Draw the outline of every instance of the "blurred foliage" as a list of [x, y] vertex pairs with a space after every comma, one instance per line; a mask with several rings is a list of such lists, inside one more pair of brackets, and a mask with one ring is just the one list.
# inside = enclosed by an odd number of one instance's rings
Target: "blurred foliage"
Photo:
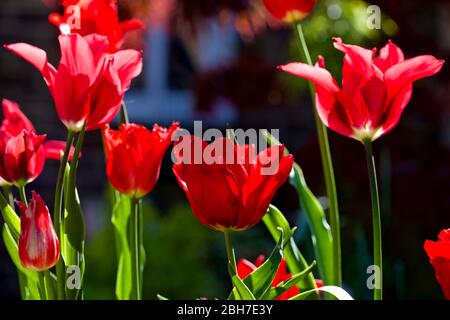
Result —
[[[161, 212], [149, 200], [143, 204], [144, 215], [144, 244], [147, 255], [147, 259], [144, 274], [144, 299], [156, 299], [156, 295], [160, 294], [171, 299], [223, 298], [229, 294], [230, 287], [228, 273], [226, 267], [226, 256], [223, 237], [222, 233], [210, 230], [199, 223], [192, 213], [187, 203], [172, 205], [166, 212]], [[93, 233], [93, 238], [87, 240], [86, 254], [85, 297], [89, 299], [114, 299], [115, 281], [117, 264], [114, 235], [112, 225], [109, 221], [109, 211], [105, 209], [105, 223], [101, 229]], [[273, 247], [271, 237], [265, 229], [261, 227], [233, 235], [238, 256], [253, 259], [261, 253], [269, 254]]]

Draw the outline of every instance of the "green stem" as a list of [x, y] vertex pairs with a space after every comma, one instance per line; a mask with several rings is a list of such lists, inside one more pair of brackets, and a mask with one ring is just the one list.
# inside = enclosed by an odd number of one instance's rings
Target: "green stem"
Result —
[[[314, 108], [314, 114], [317, 134], [319, 145], [326, 189], [329, 205], [329, 217], [330, 226], [333, 238], [333, 257], [334, 283], [331, 283], [337, 286], [342, 286], [341, 246], [340, 233], [340, 223], [338, 203], [335, 179], [334, 170], [331, 155], [327, 129], [321, 121], [315, 107], [315, 86], [309, 81], [309, 88], [312, 101]], [[294, 28], [300, 50], [302, 56], [302, 60], [311, 65], [312, 65], [312, 61], [310, 55], [300, 22], [295, 24]]]
[[42, 300], [48, 300], [47, 295], [45, 283], [45, 272], [47, 271], [41, 271], [43, 272], [38, 272], [39, 286], [41, 297]]
[[236, 265], [236, 261], [235, 254], [232, 242], [232, 237], [231, 235], [232, 231], [226, 230], [224, 232], [226, 248], [227, 255], [229, 263], [229, 265], [233, 274], [236, 274], [237, 270]]
[[[64, 177], [65, 169], [67, 164], [71, 146], [75, 135], [75, 131], [69, 130], [68, 132], [65, 149], [60, 164], [55, 191], [54, 208], [54, 222], [55, 230], [59, 239], [61, 239], [62, 231], [61, 233], [62, 210], [62, 203], [63, 189]], [[65, 296], [65, 269], [64, 262], [61, 256], [56, 266], [57, 282], [57, 296], [58, 300], [64, 300]]]
[[23, 204], [27, 207], [28, 207], [28, 204], [26, 195], [25, 186], [20, 186], [22, 187], [18, 187], [20, 198]]
[[124, 124], [129, 123], [129, 119], [125, 103], [123, 102], [122, 102], [120, 110], [119, 121], [120, 124]]
[[18, 242], [20, 235], [20, 230], [21, 226], [20, 223], [20, 219], [10, 205], [1, 192], [0, 193], [0, 207], [4, 221], [10, 230], [14, 240]]
[[76, 178], [78, 162], [81, 151], [83, 145], [85, 133], [85, 123], [77, 139], [77, 142], [75, 148], [70, 166], [69, 181], [70, 182], [69, 187], [70, 192], [75, 192], [76, 184]]
[[9, 201], [9, 205], [12, 207], [14, 207], [14, 199], [13, 195], [11, 191], [11, 186], [7, 185], [3, 186], [2, 187], [4, 195], [7, 199]]
[[378, 277], [379, 281], [375, 281], [376, 285], [377, 285], [374, 290], [374, 300], [382, 300], [382, 286], [383, 282], [382, 267], [382, 248], [381, 225], [380, 208], [379, 201], [379, 197], [376, 168], [373, 154], [371, 140], [363, 141], [365, 147], [368, 170], [370, 183], [371, 199], [372, 206], [373, 228], [374, 261], [374, 265], [378, 267], [379, 273]]
[[139, 207], [139, 199], [133, 197], [131, 200], [131, 214], [130, 218], [131, 228], [131, 238], [132, 270], [132, 280], [134, 291], [132, 294], [133, 298], [137, 300], [142, 300], [141, 278], [140, 245]]

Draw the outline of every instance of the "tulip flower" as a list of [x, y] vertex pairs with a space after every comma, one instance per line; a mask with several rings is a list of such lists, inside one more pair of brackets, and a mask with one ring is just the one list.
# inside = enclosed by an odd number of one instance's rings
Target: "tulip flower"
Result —
[[179, 128], [179, 123], [174, 123], [167, 129], [155, 124], [153, 130], [149, 130], [143, 126], [135, 124], [122, 124], [119, 130], [114, 130], [106, 126], [103, 132], [104, 137], [107, 161], [106, 169], [108, 178], [114, 188], [120, 192], [136, 198], [141, 198], [151, 191], [155, 185], [159, 177], [161, 163], [164, 155], [171, 143], [172, 134]]
[[445, 299], [450, 300], [450, 229], [446, 229], [441, 231], [438, 236], [438, 241], [434, 242], [435, 241], [425, 240], [424, 248], [429, 257], [431, 263], [434, 269], [436, 278], [441, 287], [445, 297]]
[[290, 23], [295, 23], [305, 18], [313, 9], [317, 1], [318, 0], [262, 0], [267, 10], [276, 18], [285, 22]]
[[346, 136], [363, 142], [365, 140], [372, 141], [387, 133], [395, 127], [399, 121], [401, 115], [412, 95], [412, 85], [414, 81], [431, 76], [440, 71], [444, 62], [430, 55], [424, 55], [405, 60], [402, 50], [390, 41], [380, 51], [379, 56], [375, 57], [376, 50], [370, 50], [354, 45], [349, 45], [342, 42], [340, 38], [334, 38], [334, 47], [344, 53], [343, 74], [342, 87], [339, 86], [333, 77], [325, 68], [324, 60], [321, 56], [315, 66], [299, 63], [292, 63], [278, 67], [282, 70], [311, 81], [316, 85], [316, 104], [317, 112], [324, 124], [332, 130]]
[[80, 131], [86, 121], [86, 130], [94, 130], [102, 127], [113, 119], [119, 111], [125, 92], [129, 89], [131, 80], [141, 74], [142, 64], [141, 53], [135, 50], [123, 50], [111, 55], [105, 54], [109, 44], [106, 37], [94, 34], [83, 37], [79, 34], [59, 35], [59, 42], [61, 50], [61, 58], [57, 70], [48, 61], [45, 51], [25, 43], [18, 43], [4, 46], [5, 47], [35, 66], [41, 73], [53, 97], [58, 115], [60, 119], [68, 129], [75, 132]]
[[10, 136], [4, 131], [0, 131], [0, 176], [5, 182], [21, 187], [34, 180], [39, 176], [43, 169], [45, 161], [46, 155], [43, 145], [46, 135], [37, 135], [33, 132], [24, 130], [16, 136]]
[[333, 77], [325, 68], [324, 60], [321, 56], [315, 66], [301, 63], [292, 63], [278, 67], [282, 70], [311, 81], [316, 85], [315, 103], [318, 116], [327, 127], [343, 135], [361, 141], [365, 148], [370, 183], [373, 221], [374, 245], [374, 263], [380, 270], [378, 287], [374, 289], [374, 300], [382, 300], [382, 239], [380, 210], [377, 177], [372, 147], [372, 141], [387, 133], [395, 127], [399, 121], [402, 113], [411, 98], [413, 81], [431, 76], [440, 71], [444, 62], [430, 55], [424, 55], [405, 60], [402, 50], [390, 41], [380, 50], [379, 56], [375, 57], [376, 49], [370, 50], [354, 45], [344, 44], [340, 38], [334, 38], [334, 47], [345, 54], [343, 64], [342, 89]]
[[32, 198], [29, 202], [28, 206], [22, 202], [17, 202], [21, 212], [21, 231], [19, 241], [19, 255], [21, 263], [25, 268], [37, 271], [45, 271], [55, 266], [58, 261], [60, 253], [60, 247], [47, 206], [39, 195], [32, 191]]
[[[216, 140], [209, 145], [197, 137], [184, 136], [175, 146], [175, 153], [177, 157], [177, 162], [173, 167], [173, 171], [181, 187], [184, 191], [190, 203], [193, 213], [200, 222], [213, 229], [220, 231], [239, 231], [248, 229], [258, 223], [264, 215], [276, 191], [287, 179], [293, 164], [293, 155], [283, 155], [284, 146], [280, 145], [270, 147], [258, 154], [254, 153], [254, 147], [250, 145], [236, 145], [233, 140], [221, 138]], [[214, 159], [205, 158], [198, 164], [195, 158], [215, 151]], [[264, 169], [270, 166], [274, 167], [269, 174], [265, 174]], [[187, 157], [189, 147], [193, 149], [193, 153]], [[230, 164], [230, 158], [235, 160]]]
[[[12, 184], [16, 186], [21, 187], [37, 178], [43, 170], [44, 164], [46, 159], [54, 159], [59, 160], [61, 152], [65, 147], [65, 142], [61, 141], [44, 141], [47, 135], [37, 135], [34, 127], [30, 120], [22, 113], [18, 104], [3, 98], [2, 103], [4, 118], [1, 124], [0, 131], [0, 184]], [[73, 148], [71, 148], [71, 154], [73, 154]]]
[[[4, 118], [1, 124], [0, 131], [7, 132], [6, 137], [16, 136], [22, 133], [23, 130], [30, 132], [36, 133], [35, 129], [32, 123], [23, 113], [20, 109], [20, 106], [16, 103], [12, 101], [7, 99], [2, 99], [2, 105]], [[61, 154], [64, 151], [66, 143], [64, 141], [52, 140], [48, 140], [43, 143], [46, 159], [60, 160]], [[74, 151], [74, 147], [71, 147], [69, 159], [71, 159]]]
[[137, 19], [133, 19], [119, 22], [117, 4], [117, 0], [63, 0], [62, 4], [64, 8], [64, 16], [57, 13], [53, 13], [49, 15], [49, 22], [61, 29], [67, 27], [71, 32], [78, 33], [84, 36], [90, 34], [95, 33], [106, 36], [109, 42], [108, 52], [113, 53], [119, 50], [128, 32], [144, 28], [143, 22]]

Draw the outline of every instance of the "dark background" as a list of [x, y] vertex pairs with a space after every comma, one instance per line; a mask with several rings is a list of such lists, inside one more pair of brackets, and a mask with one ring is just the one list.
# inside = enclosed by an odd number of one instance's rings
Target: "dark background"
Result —
[[[120, 18], [139, 17], [148, 24], [148, 29], [130, 36], [125, 46], [144, 49], [146, 62], [143, 75], [135, 81], [125, 101], [129, 107], [131, 120], [151, 126], [155, 121], [167, 126], [173, 120], [181, 120], [184, 128], [191, 129], [194, 120], [204, 120], [204, 126], [225, 129], [227, 122], [235, 128], [278, 128], [283, 142], [296, 157], [313, 192], [318, 196], [325, 195], [310, 100], [306, 90], [306, 82], [274, 70], [276, 65], [299, 59], [290, 29], [277, 23], [262, 13], [259, 1], [230, 0], [212, 1], [119, 0]], [[423, 247], [424, 239], [436, 239], [439, 230], [450, 227], [450, 122], [449, 68], [447, 63], [438, 75], [415, 83], [412, 99], [396, 129], [374, 143], [381, 190], [386, 293], [387, 299], [443, 299]], [[188, 204], [171, 171], [169, 154], [162, 166], [161, 176], [155, 189], [145, 200], [145, 244], [147, 252], [144, 297], [153, 300], [158, 292], [170, 298], [226, 297], [229, 287], [222, 234], [204, 228], [192, 215]], [[314, 57], [321, 53], [327, 60], [327, 65], [338, 78], [343, 57], [333, 49], [330, 38], [337, 35], [349, 42], [370, 47], [383, 45], [389, 37], [404, 50], [406, 57], [429, 53], [441, 59], [448, 59], [450, 50], [450, 2], [433, 0], [371, 1], [383, 10], [382, 30], [369, 30], [365, 26], [367, 3], [360, 1], [319, 1], [316, 11], [305, 22], [305, 32]], [[356, 298], [370, 298], [371, 294], [365, 287], [367, 266], [371, 264], [371, 223], [369, 189], [363, 147], [355, 141], [330, 132], [330, 138], [338, 189], [341, 216], [344, 287]], [[105, 170], [99, 132], [88, 132], [79, 169], [78, 186], [88, 228], [85, 285], [86, 298], [114, 299], [116, 260], [110, 207], [107, 195]], [[56, 115], [52, 100], [39, 73], [24, 61], [0, 49], [0, 97], [17, 101], [39, 131], [52, 139], [65, 139], [65, 130]], [[51, 0], [1, 0], [0, 5], [0, 43], [27, 42], [45, 49], [55, 65], [59, 56], [56, 38], [59, 32], [47, 22], [48, 14], [60, 8]], [[295, 190], [286, 184], [279, 191], [274, 202], [299, 228], [296, 237], [308, 260], [313, 258], [307, 224], [300, 211]], [[250, 230], [235, 236], [237, 255], [252, 260], [262, 253], [268, 255], [273, 245], [271, 237], [261, 224]], [[0, 244], [0, 298], [18, 298], [16, 272], [2, 244]], [[36, 189], [51, 205], [57, 171], [57, 162], [47, 161], [44, 172], [27, 190]], [[230, 36], [232, 45], [203, 35], [212, 24]], [[156, 72], [152, 60], [160, 50], [159, 45], [166, 49], [167, 59], [161, 72]], [[165, 42], [148, 42], [152, 34], [164, 34]], [[206, 40], [207, 58], [197, 51], [202, 48], [200, 39]], [[165, 79], [161, 87], [154, 78]], [[161, 91], [170, 98], [160, 100]]]

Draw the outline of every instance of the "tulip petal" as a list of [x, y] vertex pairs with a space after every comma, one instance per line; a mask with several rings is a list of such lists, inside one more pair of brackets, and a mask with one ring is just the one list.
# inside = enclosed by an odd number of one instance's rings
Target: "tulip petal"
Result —
[[81, 35], [74, 33], [66, 35], [61, 35], [58, 37], [61, 53], [60, 68], [62, 64], [71, 76], [84, 75], [88, 77], [91, 83], [93, 82], [96, 69], [94, 61], [94, 56], [90, 46], [86, 40]]
[[389, 40], [387, 44], [381, 49], [378, 57], [374, 59], [374, 64], [384, 73], [391, 67], [403, 61], [404, 61], [404, 55], [401, 49], [397, 46], [390, 40]]
[[117, 72], [121, 82], [123, 91], [127, 91], [129, 89], [132, 79], [136, 78], [142, 71], [142, 52], [137, 51], [129, 49], [130, 50], [123, 50], [116, 52], [113, 56], [114, 62], [113, 67]]
[[31, 45], [24, 43], [15, 43], [17, 44], [4, 45], [4, 47], [11, 51], [22, 58], [27, 61], [40, 71], [47, 85], [51, 92], [53, 85], [56, 72], [55, 68], [48, 62], [47, 55], [45, 51], [41, 49]]
[[[46, 159], [60, 160], [66, 146], [66, 142], [64, 141], [52, 140], [48, 140], [43, 143], [44, 151], [45, 149]], [[75, 148], [71, 146], [68, 159], [70, 160], [72, 159]], [[80, 155], [78, 156], [81, 156], [81, 152]]]
[[244, 279], [257, 269], [257, 267], [251, 262], [245, 259], [240, 259], [237, 264], [237, 273], [240, 279]]
[[109, 60], [106, 64], [103, 71], [101, 71], [94, 85], [91, 89], [91, 98], [90, 103], [91, 105], [90, 114], [87, 121], [86, 130], [95, 130], [102, 127], [106, 124], [112, 121], [119, 111], [123, 98], [123, 94], [120, 81], [117, 74], [112, 67], [112, 60]]
[[2, 122], [0, 130], [4, 130], [8, 132], [8, 133], [12, 135], [16, 135], [20, 134], [24, 129], [31, 132], [35, 132], [34, 126], [31, 122], [20, 109], [19, 105], [12, 101], [7, 99], [3, 99], [2, 103], [4, 118]]
[[351, 68], [346, 69], [351, 70], [361, 75], [365, 75], [369, 77], [373, 74], [374, 70], [373, 66], [373, 62], [374, 50], [370, 50], [356, 45], [352, 45], [343, 43], [341, 39], [337, 37], [333, 38], [334, 43], [333, 44], [336, 49], [344, 53], [345, 53], [345, 60]]
[[389, 99], [393, 99], [395, 95], [406, 87], [410, 85], [415, 81], [435, 74], [440, 71], [444, 63], [444, 60], [439, 60], [430, 55], [422, 55], [404, 61], [393, 66], [385, 72], [386, 87], [388, 88]]
[[302, 63], [290, 63], [285, 65], [279, 66], [277, 68], [284, 71], [292, 74], [299, 77], [307, 79], [313, 82], [315, 85], [320, 86], [325, 90], [331, 93], [337, 93], [340, 89], [337, 84], [333, 77], [326, 69]]

